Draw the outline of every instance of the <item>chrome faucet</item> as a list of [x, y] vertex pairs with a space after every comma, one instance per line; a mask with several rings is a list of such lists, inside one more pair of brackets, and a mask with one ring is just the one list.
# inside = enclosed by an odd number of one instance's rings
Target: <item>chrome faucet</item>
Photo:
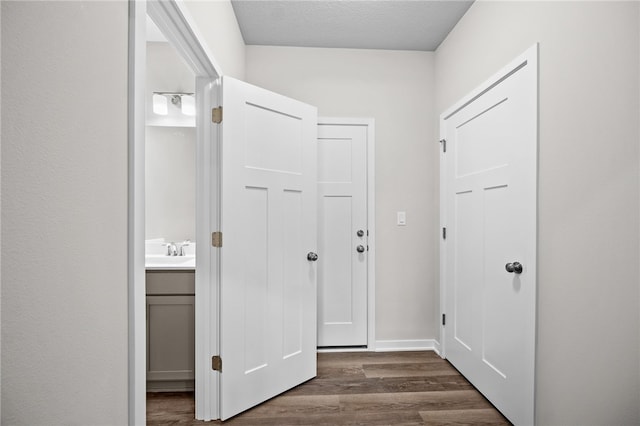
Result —
[[190, 240], [184, 240], [180, 246], [179, 252], [179, 256], [186, 256], [186, 254], [185, 247], [190, 245]]
[[177, 256], [178, 254], [178, 250], [176, 244], [173, 242], [167, 244], [167, 256]]

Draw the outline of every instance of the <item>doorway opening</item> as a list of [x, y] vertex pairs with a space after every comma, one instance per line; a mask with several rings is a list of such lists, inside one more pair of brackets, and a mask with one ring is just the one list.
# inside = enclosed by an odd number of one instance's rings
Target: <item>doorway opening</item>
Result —
[[195, 75], [151, 19], [147, 15], [146, 72], [145, 193], [145, 234], [146, 320], [147, 400], [150, 392], [193, 392], [195, 388], [195, 244], [196, 140], [195, 115]]
[[[162, 386], [180, 383], [186, 388], [194, 387], [196, 402], [196, 418], [209, 420], [218, 416], [213, 395], [217, 390], [217, 376], [200, 374], [209, 363], [203, 353], [218, 349], [210, 337], [217, 320], [210, 316], [206, 307], [217, 300], [209, 283], [215, 283], [215, 269], [207, 243], [216, 193], [211, 188], [211, 145], [212, 133], [210, 117], [206, 112], [211, 110], [216, 82], [221, 74], [193, 32], [194, 24], [181, 3], [173, 1], [150, 1], [146, 2], [130, 2], [129, 61], [129, 225], [129, 424], [146, 424], [147, 365], [156, 369], [150, 377]], [[155, 237], [151, 245], [164, 250], [160, 263], [181, 263], [184, 259], [195, 263], [180, 281], [190, 289], [180, 289], [181, 295], [153, 294], [149, 308], [146, 290], [146, 269], [145, 265], [147, 216], [145, 212], [146, 189], [159, 194], [164, 191], [146, 188], [145, 169], [145, 141], [169, 139], [167, 129], [184, 140], [195, 137], [195, 153], [182, 152], [184, 162], [190, 156], [195, 160], [189, 170], [167, 170], [167, 175], [182, 173], [179, 177], [169, 181], [175, 186], [178, 180], [195, 182], [195, 189], [189, 189], [195, 198], [195, 219], [190, 231], [172, 229], [164, 242]], [[177, 53], [179, 64], [171, 63], [187, 73], [190, 84], [184, 88], [163, 87], [153, 88], [147, 73], [147, 22], [149, 16], [169, 44]], [[152, 343], [162, 349], [161, 334], [148, 328], [147, 313], [153, 312], [156, 327], [179, 323], [188, 331], [195, 321], [195, 332], [186, 336], [179, 330], [174, 330], [188, 348], [180, 353], [151, 358], [146, 346]], [[161, 276], [155, 291], [164, 292], [166, 277]], [[153, 218], [148, 221], [155, 230], [162, 219]], [[156, 154], [177, 156], [154, 146]], [[157, 111], [146, 107], [155, 100]], [[186, 266], [182, 264], [177, 267], [184, 274]], [[177, 315], [178, 321], [171, 321], [170, 315]], [[175, 299], [170, 303], [158, 297]], [[156, 124], [150, 131], [147, 123]], [[176, 368], [176, 362], [186, 366]], [[193, 203], [182, 200], [182, 204]]]

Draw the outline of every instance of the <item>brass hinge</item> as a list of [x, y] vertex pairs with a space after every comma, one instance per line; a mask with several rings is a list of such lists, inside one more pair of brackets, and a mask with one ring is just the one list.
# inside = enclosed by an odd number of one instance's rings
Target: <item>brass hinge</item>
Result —
[[220, 124], [222, 121], [223, 112], [223, 108], [221, 106], [212, 109], [212, 122], [216, 124]]
[[222, 247], [222, 232], [213, 232], [212, 235], [212, 246], [215, 247], [219, 248]]
[[442, 145], [443, 149], [443, 153], [446, 153], [446, 139], [442, 139], [439, 141]]
[[222, 372], [222, 361], [220, 356], [212, 356], [212, 370], [215, 371]]

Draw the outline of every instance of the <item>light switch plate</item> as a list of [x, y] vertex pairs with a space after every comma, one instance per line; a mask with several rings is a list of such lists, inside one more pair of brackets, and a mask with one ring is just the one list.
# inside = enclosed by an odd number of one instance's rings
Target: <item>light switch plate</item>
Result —
[[406, 212], [402, 211], [398, 211], [397, 214], [397, 225], [400, 226], [406, 226]]

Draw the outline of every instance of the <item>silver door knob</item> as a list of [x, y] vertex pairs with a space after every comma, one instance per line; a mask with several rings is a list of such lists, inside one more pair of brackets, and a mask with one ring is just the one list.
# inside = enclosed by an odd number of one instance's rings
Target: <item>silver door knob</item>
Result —
[[523, 271], [523, 266], [521, 263], [517, 262], [512, 262], [514, 263], [507, 263], [505, 266], [506, 271], [510, 273], [521, 274]]
[[318, 255], [317, 254], [313, 252], [309, 252], [307, 255], [307, 260], [312, 261], [317, 261], [318, 257]]
[[357, 252], [359, 253], [363, 253], [365, 251], [365, 247], [362, 245], [358, 245], [356, 248]]
[[359, 237], [363, 237], [364, 235], [364, 231], [362, 230], [358, 230], [357, 232], [357, 236]]

